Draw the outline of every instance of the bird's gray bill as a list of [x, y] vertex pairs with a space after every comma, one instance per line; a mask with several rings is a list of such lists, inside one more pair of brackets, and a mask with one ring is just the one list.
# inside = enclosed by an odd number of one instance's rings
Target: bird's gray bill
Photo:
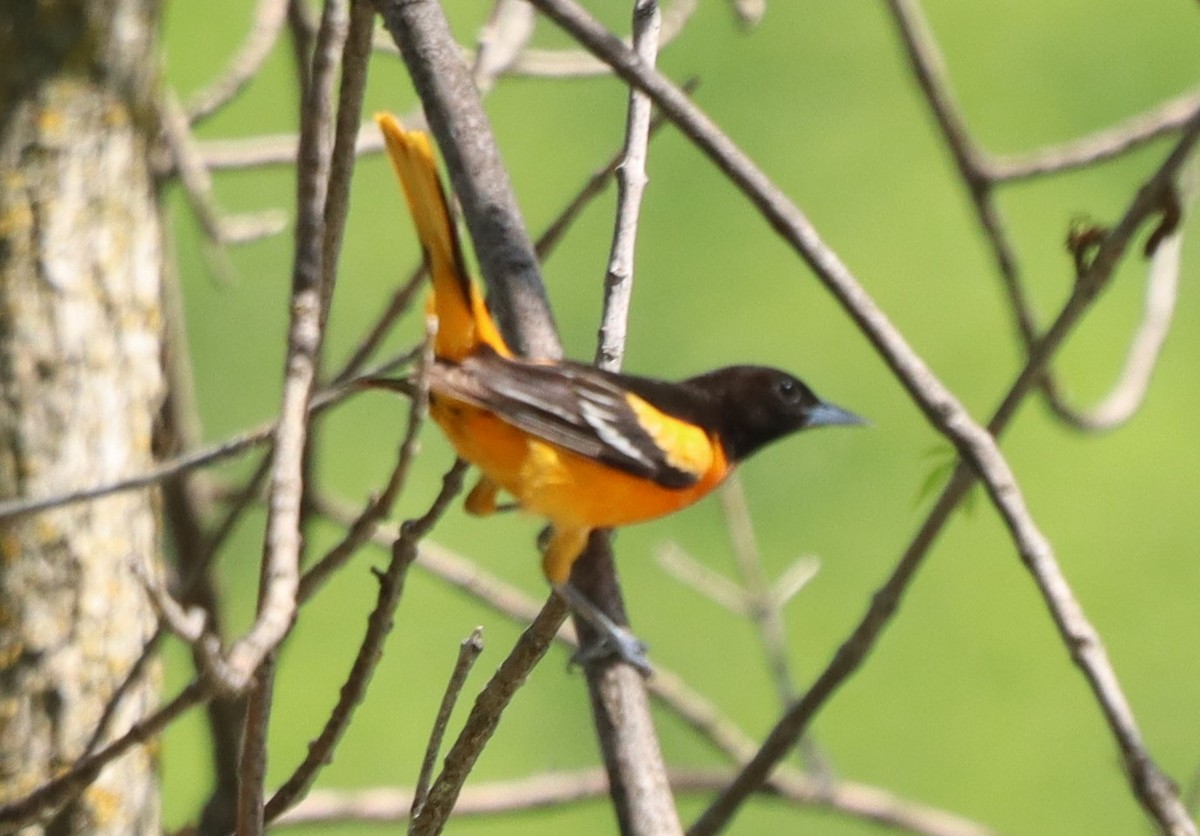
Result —
[[830, 403], [824, 402], [818, 404], [809, 411], [807, 427], [844, 425], [849, 426], [868, 426], [870, 422], [863, 418], [849, 411]]

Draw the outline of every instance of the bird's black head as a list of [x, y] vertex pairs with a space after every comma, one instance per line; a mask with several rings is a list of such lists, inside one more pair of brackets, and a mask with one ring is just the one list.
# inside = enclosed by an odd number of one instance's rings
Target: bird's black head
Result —
[[727, 456], [734, 462], [743, 460], [767, 444], [795, 432], [812, 427], [838, 425], [861, 425], [867, 423], [864, 419], [840, 407], [822, 401], [801, 381], [786, 372], [766, 367], [733, 365], [691, 380], [713, 395], [719, 415], [719, 434], [723, 440]]

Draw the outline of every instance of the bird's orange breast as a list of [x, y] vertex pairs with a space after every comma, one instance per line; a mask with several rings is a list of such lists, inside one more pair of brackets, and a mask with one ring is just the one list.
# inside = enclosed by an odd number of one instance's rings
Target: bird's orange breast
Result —
[[[705, 437], [703, 454], [696, 439], [675, 439], [671, 449], [687, 450], [693, 466], [702, 456], [708, 463], [696, 482], [683, 488], [669, 488], [541, 440], [535, 439], [485, 410], [457, 400], [433, 394], [429, 413], [450, 441], [460, 457], [479, 467], [483, 474], [513, 496], [524, 510], [545, 517], [558, 528], [608, 528], [654, 519], [694, 503], [712, 491], [732, 469], [720, 445]], [[656, 429], [661, 433], [670, 432], [665, 428]]]

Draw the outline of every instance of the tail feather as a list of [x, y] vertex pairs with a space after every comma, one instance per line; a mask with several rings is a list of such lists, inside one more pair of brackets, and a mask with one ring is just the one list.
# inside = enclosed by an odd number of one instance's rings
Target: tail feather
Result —
[[459, 362], [485, 343], [503, 356], [511, 357], [511, 353], [500, 334], [479, 291], [469, 278], [456, 230], [438, 172], [429, 135], [423, 132], [406, 130], [391, 114], [381, 113], [374, 117], [382, 130], [391, 164], [399, 179], [427, 261], [433, 288], [433, 309], [439, 321], [434, 353], [439, 357]]

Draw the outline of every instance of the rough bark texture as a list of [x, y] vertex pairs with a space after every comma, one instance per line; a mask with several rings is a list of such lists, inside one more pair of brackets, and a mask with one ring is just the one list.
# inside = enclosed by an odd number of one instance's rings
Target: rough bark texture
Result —
[[[20, 0], [0, 3], [0, 498], [43, 496], [144, 471], [152, 462], [152, 430], [162, 393], [160, 284], [162, 252], [159, 207], [149, 165], [149, 106], [157, 86], [157, 3], [152, 0]], [[158, 671], [153, 663], [124, 685], [156, 623], [132, 567], [154, 565], [158, 540], [157, 494], [141, 490], [0, 523], [0, 801], [17, 798], [69, 764], [85, 750], [112, 696], [124, 686], [124, 696], [106, 726], [105, 739], [118, 735], [156, 702]], [[142, 746], [106, 769], [92, 786], [39, 830], [46, 833], [132, 834], [160, 832], [154, 751]]]

